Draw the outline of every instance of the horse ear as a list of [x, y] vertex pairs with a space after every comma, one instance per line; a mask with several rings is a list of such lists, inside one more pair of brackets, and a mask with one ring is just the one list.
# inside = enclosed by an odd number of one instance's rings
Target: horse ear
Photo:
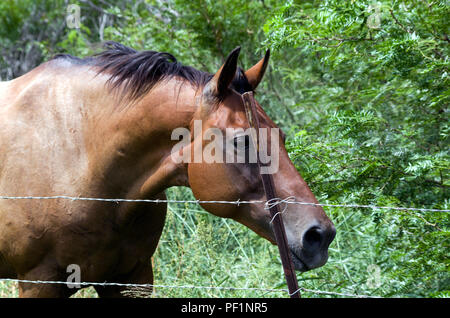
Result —
[[261, 81], [264, 74], [268, 65], [269, 60], [270, 56], [270, 50], [268, 49], [263, 59], [262, 59], [256, 64], [245, 72], [245, 74], [249, 82], [253, 89], [254, 91]]
[[210, 92], [215, 96], [222, 96], [226, 92], [228, 88], [235, 76], [237, 68], [237, 62], [240, 51], [240, 47], [236, 47], [228, 56], [225, 62], [222, 66], [216, 73], [211, 80], [209, 86]]

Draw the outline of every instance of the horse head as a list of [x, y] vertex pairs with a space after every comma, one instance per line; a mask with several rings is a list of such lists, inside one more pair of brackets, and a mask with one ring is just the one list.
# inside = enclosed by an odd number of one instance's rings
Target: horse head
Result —
[[[269, 60], [269, 52], [255, 65], [246, 71], [236, 67], [240, 48], [236, 48], [230, 54], [223, 65], [203, 88], [201, 96], [198, 100], [198, 106], [190, 125], [191, 138], [189, 146], [174, 153], [188, 158], [188, 181], [195, 197], [203, 201], [233, 200], [252, 201], [252, 203], [238, 205], [214, 203], [202, 203], [203, 207], [212, 214], [222, 217], [233, 219], [243, 224], [271, 242], [275, 243], [270, 213], [263, 203], [266, 199], [258, 165], [252, 158], [256, 152], [250, 136], [252, 132], [246, 116], [241, 94], [247, 91], [254, 91], [262, 79]], [[304, 271], [322, 266], [326, 263], [328, 256], [328, 248], [335, 235], [335, 227], [320, 206], [310, 205], [287, 204], [283, 212], [283, 218], [292, 259], [296, 270]], [[260, 147], [266, 149], [266, 158], [268, 162], [265, 173], [271, 172], [278, 198], [292, 197], [302, 202], [319, 203], [290, 160], [284, 144], [285, 136], [273, 121], [266, 114], [260, 104], [256, 102], [260, 129], [259, 134], [263, 136]]]

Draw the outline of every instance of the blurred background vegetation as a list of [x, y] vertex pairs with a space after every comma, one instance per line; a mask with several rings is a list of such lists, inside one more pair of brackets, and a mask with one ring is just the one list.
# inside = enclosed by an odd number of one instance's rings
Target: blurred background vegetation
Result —
[[[271, 62], [263, 83], [258, 87], [257, 98], [266, 111], [287, 134], [287, 147], [292, 160], [321, 203], [340, 204], [366, 204], [449, 209], [449, 35], [450, 1], [412, 0], [399, 1], [327, 0], [321, 1], [239, 0], [210, 1], [205, 0], [1, 0], [0, 8], [0, 80], [9, 80], [21, 75], [57, 53], [84, 56], [98, 52], [103, 41], [114, 40], [140, 50], [148, 49], [171, 52], [181, 63], [214, 73], [232, 49], [241, 45], [240, 65], [247, 69], [260, 59], [267, 48], [271, 48]], [[450, 297], [449, 213], [337, 208], [327, 208], [326, 212], [337, 226], [337, 237], [330, 247], [330, 261], [322, 268], [298, 275], [300, 286], [311, 289], [386, 297]], [[236, 222], [213, 217], [196, 205], [171, 205], [165, 231], [154, 260], [156, 285], [180, 285], [286, 288], [276, 248]], [[158, 289], [152, 297], [286, 297], [285, 293], [268, 293], [248, 291], [173, 289]], [[80, 28], [69, 28], [66, 20], [72, 3], [80, 6]], [[188, 189], [176, 188], [168, 190], [169, 198], [186, 199], [192, 196]], [[16, 292], [13, 285], [1, 283], [0, 296], [14, 296]], [[328, 295], [304, 292], [304, 297], [323, 297]]]

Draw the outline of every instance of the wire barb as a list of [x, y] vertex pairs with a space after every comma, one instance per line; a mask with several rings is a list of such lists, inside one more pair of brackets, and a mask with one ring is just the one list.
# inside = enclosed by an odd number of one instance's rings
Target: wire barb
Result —
[[277, 215], [280, 214], [284, 213], [287, 210], [288, 204], [289, 203], [295, 202], [295, 198], [294, 196], [290, 196], [284, 199], [278, 198], [274, 198], [267, 201], [266, 201], [264, 209], [267, 210], [269, 210], [274, 207], [281, 204], [284, 204], [283, 208], [278, 212], [274, 215], [269, 223], [273, 223], [274, 220]]

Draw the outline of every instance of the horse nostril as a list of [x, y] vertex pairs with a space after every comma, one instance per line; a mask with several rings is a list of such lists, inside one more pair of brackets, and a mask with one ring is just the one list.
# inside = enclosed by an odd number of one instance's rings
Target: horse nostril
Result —
[[318, 226], [313, 226], [307, 230], [303, 237], [303, 246], [307, 249], [311, 251], [317, 250], [320, 248], [326, 248], [331, 243], [335, 236], [336, 232], [334, 226], [328, 227], [324, 229]]
[[328, 248], [335, 236], [336, 232], [334, 225], [324, 222], [323, 224], [319, 224], [315, 223], [317, 225], [310, 226], [308, 230], [304, 232], [302, 239], [302, 247], [297, 255], [298, 255], [300, 259], [307, 268], [311, 269], [319, 267], [325, 264], [328, 258]]
[[308, 249], [313, 250], [318, 249], [320, 246], [323, 239], [322, 235], [322, 231], [319, 227], [315, 226], [313, 226], [304, 234], [303, 241], [303, 246]]

